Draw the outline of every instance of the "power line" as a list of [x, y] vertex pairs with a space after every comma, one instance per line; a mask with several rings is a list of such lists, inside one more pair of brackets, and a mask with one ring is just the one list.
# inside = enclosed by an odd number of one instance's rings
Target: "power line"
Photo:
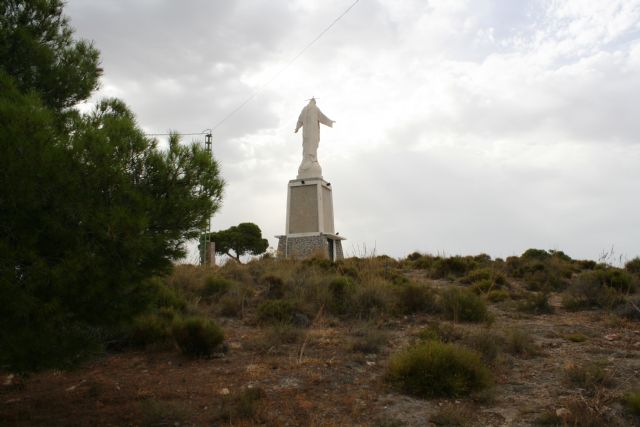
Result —
[[177, 132], [167, 133], [146, 133], [143, 135], [148, 136], [168, 136], [172, 135], [185, 136], [193, 136], [206, 134], [206, 130], [202, 132], [194, 133], [181, 133]]
[[360, 1], [356, 0], [335, 19], [310, 42], [295, 55], [270, 79], [259, 87], [245, 100], [241, 103], [221, 120], [211, 129], [215, 130], [227, 120], [255, 98], [263, 89], [275, 80], [299, 58], [303, 54], [339, 21], [343, 17]]
[[[306, 45], [296, 54], [278, 71], [267, 81], [261, 85], [248, 97], [209, 130], [197, 133], [173, 133], [182, 136], [189, 136], [202, 135], [208, 132], [212, 133], [214, 131], [221, 125], [234, 115], [255, 98], [270, 84], [274, 81], [325, 34], [357, 4], [361, 0], [356, 0], [347, 8], [325, 28], [312, 40]], [[146, 133], [147, 136], [170, 136], [172, 133]]]

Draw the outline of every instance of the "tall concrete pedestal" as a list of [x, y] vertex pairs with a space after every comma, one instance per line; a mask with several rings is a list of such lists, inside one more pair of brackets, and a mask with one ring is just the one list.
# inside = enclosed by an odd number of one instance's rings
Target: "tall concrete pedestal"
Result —
[[324, 257], [334, 261], [344, 258], [341, 241], [345, 239], [335, 233], [334, 224], [332, 194], [331, 184], [320, 178], [308, 178], [306, 179], [297, 179], [289, 181], [288, 186], [286, 227], [286, 235], [278, 236], [278, 255], [287, 258], [306, 258], [314, 256]]

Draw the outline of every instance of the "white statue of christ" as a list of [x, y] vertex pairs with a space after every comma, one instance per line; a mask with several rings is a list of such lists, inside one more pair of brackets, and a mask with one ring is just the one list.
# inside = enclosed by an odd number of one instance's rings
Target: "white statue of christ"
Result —
[[316, 100], [312, 97], [301, 112], [294, 132], [297, 133], [300, 128], [303, 127], [303, 158], [298, 171], [297, 179], [308, 178], [322, 178], [322, 171], [317, 159], [317, 150], [319, 145], [320, 135], [320, 123], [332, 128], [335, 122], [325, 116], [316, 105]]

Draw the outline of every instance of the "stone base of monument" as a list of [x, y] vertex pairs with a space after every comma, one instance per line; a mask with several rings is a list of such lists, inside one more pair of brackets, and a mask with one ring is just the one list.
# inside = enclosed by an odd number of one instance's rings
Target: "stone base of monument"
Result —
[[299, 259], [309, 258], [313, 257], [326, 258], [333, 261], [342, 259], [344, 258], [341, 240], [343, 240], [340, 236], [323, 234], [316, 235], [300, 236], [291, 235], [275, 236], [279, 238], [278, 249], [278, 255], [286, 258]]
[[346, 239], [338, 235], [334, 230], [332, 191], [331, 184], [320, 178], [291, 179], [288, 184], [286, 235], [279, 236], [278, 255], [285, 258], [294, 258], [299, 259], [317, 256], [334, 260], [344, 259], [341, 241]]

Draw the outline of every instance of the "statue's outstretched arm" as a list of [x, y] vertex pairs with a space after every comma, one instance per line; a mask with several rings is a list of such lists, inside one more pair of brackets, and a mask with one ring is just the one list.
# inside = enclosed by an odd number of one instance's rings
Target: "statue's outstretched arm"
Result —
[[329, 127], [332, 127], [335, 122], [327, 117], [319, 110], [318, 111], [318, 118], [319, 122]]

